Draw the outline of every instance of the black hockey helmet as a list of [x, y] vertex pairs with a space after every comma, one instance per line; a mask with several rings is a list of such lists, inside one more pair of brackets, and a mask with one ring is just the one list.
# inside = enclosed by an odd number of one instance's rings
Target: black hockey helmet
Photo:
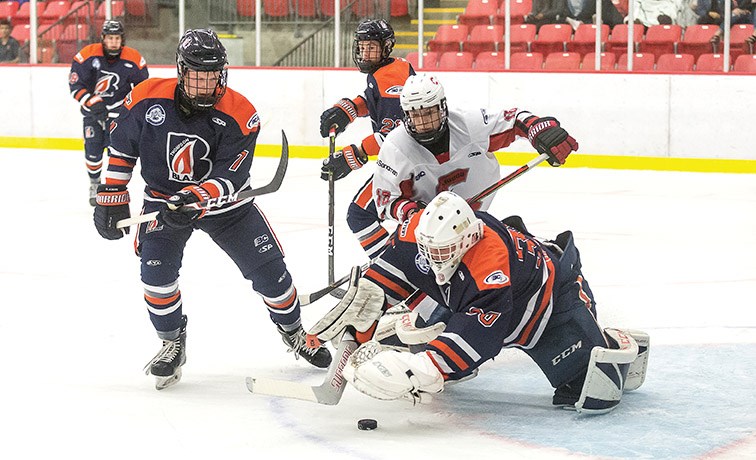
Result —
[[[101, 37], [103, 48], [103, 52], [107, 58], [114, 59], [119, 57], [124, 45], [125, 40], [124, 35], [125, 33], [123, 24], [119, 21], [115, 20], [108, 20], [103, 23], [101, 33]], [[106, 47], [105, 40], [106, 35], [119, 35], [121, 38], [121, 46], [116, 50], [111, 50]]]
[[[366, 73], [371, 73], [387, 63], [396, 43], [394, 31], [388, 22], [382, 19], [368, 19], [360, 22], [354, 34], [353, 55], [353, 60], [361, 72]], [[366, 61], [362, 60], [362, 55], [359, 48], [359, 41], [376, 41], [380, 44], [381, 52], [381, 58], [378, 62]]]
[[[180, 39], [176, 54], [178, 77], [178, 85], [181, 95], [190, 106], [191, 110], [206, 110], [211, 108], [225, 95], [227, 78], [227, 52], [214, 31], [210, 29], [195, 29], [186, 31]], [[210, 80], [204, 80], [200, 78], [189, 78], [188, 73], [189, 69], [196, 72], [218, 72], [217, 78]]]

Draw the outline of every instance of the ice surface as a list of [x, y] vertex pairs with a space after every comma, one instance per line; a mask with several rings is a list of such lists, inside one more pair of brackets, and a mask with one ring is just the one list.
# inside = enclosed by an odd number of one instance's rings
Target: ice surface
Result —
[[[603, 325], [643, 329], [651, 334], [652, 348], [646, 384], [625, 397], [617, 410], [604, 416], [582, 417], [550, 406], [552, 390], [536, 366], [523, 353], [510, 349], [482, 367], [479, 378], [449, 388], [426, 407], [373, 400], [348, 387], [339, 406], [330, 407], [253, 395], [245, 389], [245, 376], [264, 376], [319, 384], [324, 374], [287, 354], [260, 301], [232, 263], [204, 234], [196, 233], [187, 248], [180, 280], [188, 326], [188, 359], [181, 384], [159, 393], [141, 369], [160, 346], [146, 314], [131, 237], [114, 242], [102, 240], [93, 228], [83, 156], [80, 152], [0, 149], [5, 206], [0, 233], [0, 309], [0, 416], [1, 424], [0, 459], [56, 458], [65, 454], [79, 458], [325, 458], [329, 459], [520, 458], [756, 458], [756, 392], [752, 383], [756, 356], [756, 178], [752, 175], [626, 171], [538, 167], [500, 191], [491, 210], [497, 216], [520, 214], [533, 233], [549, 238], [566, 229], [573, 229]], [[318, 178], [319, 161], [294, 158], [281, 191], [257, 200], [276, 230], [300, 293], [325, 287], [327, 279], [327, 185]], [[336, 183], [336, 277], [367, 261], [344, 221], [348, 201], [372, 172], [372, 164]], [[254, 167], [255, 185], [266, 183], [275, 170], [275, 159], [257, 158]], [[305, 324], [310, 325], [335, 301], [325, 299], [302, 310]], [[359, 418], [377, 419], [380, 427], [372, 433], [356, 430]], [[141, 179], [132, 180], [133, 213], [139, 210]]]

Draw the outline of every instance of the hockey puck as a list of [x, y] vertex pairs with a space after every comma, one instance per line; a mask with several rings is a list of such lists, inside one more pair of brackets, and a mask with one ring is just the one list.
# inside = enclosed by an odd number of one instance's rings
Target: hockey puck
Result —
[[371, 431], [376, 429], [378, 425], [376, 420], [372, 419], [362, 419], [358, 421], [357, 425], [359, 430], [367, 431]]

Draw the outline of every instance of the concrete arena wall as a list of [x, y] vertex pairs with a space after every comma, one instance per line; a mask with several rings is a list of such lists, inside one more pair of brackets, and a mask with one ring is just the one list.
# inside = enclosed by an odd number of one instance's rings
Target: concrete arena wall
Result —
[[[451, 106], [486, 107], [493, 109], [520, 107], [539, 115], [554, 115], [580, 142], [580, 154], [650, 157], [754, 160], [756, 155], [747, 121], [756, 102], [756, 93], [751, 87], [756, 77], [736, 75], [671, 75], [635, 74], [437, 72]], [[280, 130], [284, 128], [292, 146], [322, 146], [327, 144], [318, 134], [319, 114], [341, 97], [353, 97], [365, 89], [365, 76], [355, 70], [244, 68], [230, 68], [229, 86], [247, 96], [258, 109], [263, 125], [258, 144], [280, 144]], [[81, 139], [81, 122], [78, 107], [68, 93], [68, 66], [22, 66], [0, 66], [0, 81], [15, 83], [0, 85], [0, 100], [4, 109], [0, 111], [0, 138], [48, 138]], [[358, 141], [370, 130], [368, 120], [362, 119], [352, 125], [339, 139], [340, 145]], [[175, 76], [175, 67], [151, 67], [151, 75], [155, 77]], [[527, 141], [519, 140], [509, 149], [516, 152], [534, 152]]]

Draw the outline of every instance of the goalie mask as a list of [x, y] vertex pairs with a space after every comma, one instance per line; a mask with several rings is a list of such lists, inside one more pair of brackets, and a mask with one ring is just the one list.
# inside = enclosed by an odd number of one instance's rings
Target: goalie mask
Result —
[[226, 51], [215, 32], [209, 29], [196, 29], [186, 31], [180, 40], [176, 55], [178, 78], [178, 88], [183, 102], [189, 105], [189, 109], [193, 111], [201, 111], [211, 109], [225, 95], [227, 78], [227, 56]]
[[431, 201], [423, 212], [415, 230], [415, 235], [419, 251], [428, 261], [436, 277], [437, 284], [442, 285], [449, 282], [467, 251], [483, 237], [483, 222], [476, 217], [472, 209], [464, 199], [452, 192], [443, 191]]
[[396, 41], [393, 29], [385, 20], [377, 20], [369, 19], [361, 22], [355, 31], [353, 47], [353, 60], [362, 73], [372, 73], [387, 63]]
[[101, 39], [104, 55], [109, 59], [115, 59], [119, 58], [125, 42], [124, 35], [124, 26], [120, 21], [112, 20], [106, 20], [103, 24], [101, 32]]
[[425, 145], [430, 145], [440, 140], [447, 130], [448, 111], [443, 87], [435, 77], [425, 74], [409, 76], [404, 85], [400, 97], [400, 103], [405, 115], [403, 124], [408, 133], [419, 143]]

